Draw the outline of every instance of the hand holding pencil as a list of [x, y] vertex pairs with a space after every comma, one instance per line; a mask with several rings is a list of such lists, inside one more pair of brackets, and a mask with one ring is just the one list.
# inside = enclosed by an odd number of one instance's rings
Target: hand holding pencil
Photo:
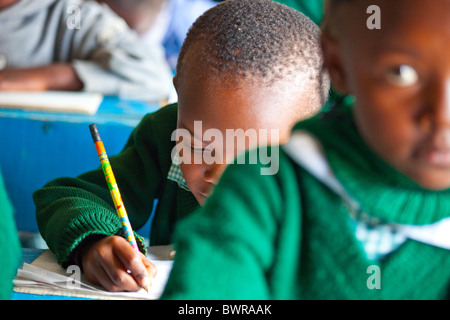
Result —
[[137, 254], [135, 250], [130, 245], [127, 240], [119, 236], [108, 236], [96, 239], [91, 244], [84, 246], [81, 252], [83, 270], [86, 277], [91, 283], [101, 285], [106, 289], [113, 292], [124, 291], [138, 291], [150, 283], [149, 275], [156, 276], [156, 267], [141, 253]]
[[95, 146], [100, 159], [102, 169], [118, 215], [124, 232], [125, 238], [117, 236], [99, 237], [92, 236], [89, 242], [82, 246], [81, 255], [84, 272], [88, 280], [96, 284], [100, 284], [110, 291], [136, 291], [142, 288], [148, 289], [156, 272], [155, 266], [139, 251], [116, 181], [101, 139], [95, 124], [91, 124], [90, 127]]

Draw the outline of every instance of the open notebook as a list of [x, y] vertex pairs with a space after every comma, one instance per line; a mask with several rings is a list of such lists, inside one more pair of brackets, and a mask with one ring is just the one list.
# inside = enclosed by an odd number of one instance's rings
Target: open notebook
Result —
[[3, 107], [17, 108], [21, 109], [54, 112], [79, 113], [88, 114], [92, 115], [96, 113], [100, 104], [101, 104], [103, 97], [102, 95], [97, 93], [83, 92], [54, 91], [34, 92], [25, 92], [17, 91], [12, 92], [9, 91], [5, 92], [0, 92], [0, 106]]
[[157, 299], [161, 296], [169, 275], [173, 262], [170, 257], [171, 246], [153, 246], [148, 249], [147, 258], [156, 266], [158, 270], [148, 293], [143, 289], [137, 292], [110, 292], [101, 287], [92, 284], [81, 274], [79, 283], [76, 279], [72, 270], [67, 271], [57, 264], [56, 258], [52, 252], [48, 250], [44, 251], [33, 263], [29, 264], [25, 263], [18, 271], [16, 278], [13, 280], [14, 284], [14, 291], [24, 293], [47, 295], [72, 296], [95, 299], [149, 299], [153, 300]]

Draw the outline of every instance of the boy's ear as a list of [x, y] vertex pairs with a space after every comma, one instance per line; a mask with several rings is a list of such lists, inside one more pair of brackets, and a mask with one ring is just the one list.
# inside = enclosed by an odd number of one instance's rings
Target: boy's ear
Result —
[[349, 90], [347, 89], [346, 80], [344, 69], [342, 64], [342, 60], [340, 48], [338, 41], [325, 33], [322, 33], [321, 38], [321, 43], [324, 61], [324, 66], [328, 71], [331, 79], [332, 87], [339, 92], [343, 94], [347, 94]]
[[174, 76], [172, 81], [175, 89], [178, 94], [178, 83], [177, 79], [178, 81], [177, 75]]

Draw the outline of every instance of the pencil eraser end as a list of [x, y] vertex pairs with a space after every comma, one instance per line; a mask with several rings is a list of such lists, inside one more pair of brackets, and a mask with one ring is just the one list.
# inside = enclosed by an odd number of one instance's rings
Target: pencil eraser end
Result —
[[101, 140], [100, 137], [99, 132], [97, 128], [95, 123], [94, 123], [90, 125], [89, 126], [90, 130], [94, 143]]

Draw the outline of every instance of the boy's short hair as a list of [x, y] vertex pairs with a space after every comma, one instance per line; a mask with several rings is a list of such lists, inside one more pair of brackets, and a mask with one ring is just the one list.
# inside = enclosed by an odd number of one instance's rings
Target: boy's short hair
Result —
[[316, 100], [323, 104], [327, 99], [329, 88], [329, 80], [323, 65], [320, 43], [320, 30], [318, 26], [303, 14], [292, 8], [271, 0], [227, 0], [208, 10], [194, 22], [187, 34], [179, 55], [176, 73], [181, 76], [183, 69], [183, 60], [189, 50], [195, 44], [201, 43], [199, 49], [194, 56], [200, 61], [199, 65], [207, 67], [207, 72], [215, 72], [215, 75], [225, 80], [229, 80], [233, 83], [242, 79], [255, 79], [260, 83], [269, 85], [275, 81], [302, 73], [307, 75], [306, 80], [311, 81], [311, 89], [319, 95]]

